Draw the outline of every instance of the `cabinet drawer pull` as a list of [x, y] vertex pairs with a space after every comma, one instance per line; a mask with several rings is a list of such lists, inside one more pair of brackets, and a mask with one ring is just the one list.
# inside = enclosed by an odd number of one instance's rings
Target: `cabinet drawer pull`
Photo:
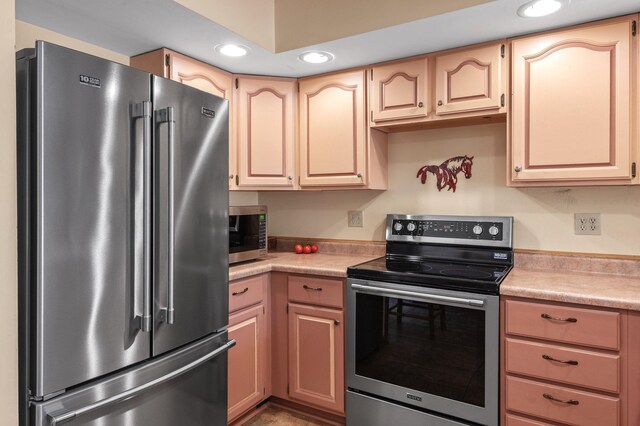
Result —
[[243, 290], [238, 292], [234, 292], [233, 291], [232, 296], [236, 296], [241, 295], [245, 293], [250, 289], [248, 287]]
[[558, 399], [551, 395], [550, 394], [544, 393], [542, 396], [546, 399], [552, 400], [553, 401], [571, 405], [579, 405], [579, 401], [577, 400], [570, 399], [568, 400], [564, 400]]
[[575, 323], [578, 321], [577, 319], [572, 317], [564, 318], [560, 318], [551, 316], [545, 313], [544, 312], [541, 316], [542, 318], [557, 321], [566, 322]]
[[572, 365], [577, 365], [579, 364], [578, 361], [572, 360], [561, 360], [557, 359], [545, 354], [543, 354], [542, 357], [543, 359], [556, 362]]
[[303, 288], [306, 290], [317, 291], [321, 291], [324, 290], [320, 287], [311, 287], [305, 284], [304, 283]]

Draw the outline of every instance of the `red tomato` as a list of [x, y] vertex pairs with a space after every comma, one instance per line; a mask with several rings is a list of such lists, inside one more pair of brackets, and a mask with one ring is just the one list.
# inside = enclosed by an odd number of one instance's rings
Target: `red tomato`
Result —
[[307, 245], [305, 245], [303, 249], [304, 253], [307, 254], [311, 253], [312, 249], [311, 246]]
[[294, 250], [296, 254], [300, 254], [303, 253], [303, 246], [299, 244], [298, 244], [294, 246]]
[[311, 247], [311, 253], [316, 253], [318, 250], [318, 246], [315, 244], [314, 243]]

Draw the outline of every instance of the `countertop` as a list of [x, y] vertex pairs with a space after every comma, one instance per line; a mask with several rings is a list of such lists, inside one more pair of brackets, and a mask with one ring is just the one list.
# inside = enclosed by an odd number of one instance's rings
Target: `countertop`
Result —
[[260, 260], [233, 265], [229, 269], [229, 281], [271, 271], [278, 272], [296, 273], [337, 277], [346, 277], [346, 271], [349, 266], [355, 265], [380, 257], [371, 255], [365, 256], [361, 255], [316, 253], [310, 254], [299, 254], [284, 252], [269, 253], [265, 258]]
[[[527, 259], [527, 268], [515, 266], [502, 283], [500, 289], [501, 295], [580, 304], [594, 306], [640, 311], [640, 276], [607, 274], [598, 272], [577, 272], [555, 269], [542, 269], [532, 268], [532, 262]], [[233, 280], [271, 271], [339, 277], [346, 277], [346, 268], [380, 257], [372, 255], [336, 254], [317, 253], [311, 254], [296, 254], [288, 252], [272, 252], [264, 259], [230, 266], [228, 279]], [[579, 259], [579, 263], [589, 263], [589, 259]]]

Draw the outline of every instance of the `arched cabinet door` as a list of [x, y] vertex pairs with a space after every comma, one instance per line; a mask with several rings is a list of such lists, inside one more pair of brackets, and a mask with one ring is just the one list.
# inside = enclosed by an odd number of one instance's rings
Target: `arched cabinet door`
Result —
[[403, 61], [397, 61], [375, 66], [370, 70], [369, 103], [372, 124], [384, 124], [389, 121], [408, 119], [426, 118], [429, 112], [429, 104], [428, 61], [427, 57], [420, 58]]
[[299, 81], [300, 141], [300, 185], [304, 187], [325, 186], [365, 186], [367, 182], [367, 165], [366, 161], [367, 135], [364, 88], [365, 84], [365, 70], [361, 69], [317, 77], [306, 78]]
[[517, 39], [512, 42], [512, 75], [511, 154], [510, 175], [512, 184], [553, 182], [566, 183], [631, 183], [632, 168], [631, 100], [636, 98], [632, 96], [631, 73], [637, 69], [632, 52], [637, 47], [635, 38], [632, 34], [632, 17], [626, 17], [618, 20]]
[[235, 101], [237, 122], [238, 186], [243, 189], [252, 188], [294, 189], [297, 182], [295, 170], [296, 86], [296, 79], [281, 79], [261, 77], [239, 76], [237, 80]]
[[494, 44], [453, 51], [449, 53], [438, 54], [435, 58], [435, 78], [436, 82], [435, 97], [435, 115], [444, 117], [454, 114], [479, 112], [488, 113], [506, 112], [505, 104], [506, 90], [506, 46], [503, 42]]

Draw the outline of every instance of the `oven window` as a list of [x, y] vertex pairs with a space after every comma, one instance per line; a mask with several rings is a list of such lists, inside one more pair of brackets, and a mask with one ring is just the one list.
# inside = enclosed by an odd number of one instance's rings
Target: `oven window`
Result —
[[356, 293], [356, 355], [355, 362], [357, 375], [400, 386], [409, 390], [418, 391], [482, 407], [485, 405], [485, 311], [409, 300]]
[[229, 216], [229, 253], [234, 253], [255, 250], [259, 250], [260, 237], [260, 223], [258, 214], [251, 215], [237, 215]]

